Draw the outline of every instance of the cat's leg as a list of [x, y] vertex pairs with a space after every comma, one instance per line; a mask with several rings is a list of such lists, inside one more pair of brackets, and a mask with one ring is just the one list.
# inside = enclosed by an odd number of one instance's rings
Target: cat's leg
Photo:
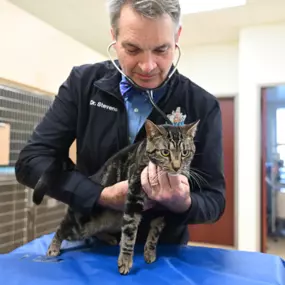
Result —
[[118, 268], [120, 273], [124, 275], [128, 274], [133, 264], [133, 254], [137, 233], [139, 224], [140, 224], [143, 209], [146, 198], [145, 192], [141, 190], [141, 183], [137, 181], [133, 181], [130, 178], [129, 185], [129, 190], [126, 201], [121, 233], [120, 250], [118, 261]]
[[47, 252], [47, 256], [58, 256], [60, 254], [60, 250], [62, 242], [63, 241], [62, 236], [60, 230], [61, 232], [60, 226], [55, 233], [55, 234], [52, 240]]
[[159, 217], [151, 221], [150, 228], [147, 239], [144, 249], [144, 258], [147, 263], [151, 263], [155, 261], [156, 259], [156, 249], [159, 238], [165, 226], [165, 221], [164, 217]]
[[58, 256], [60, 253], [61, 243], [62, 245], [63, 240], [67, 239], [68, 240], [72, 240], [72, 235], [70, 234], [75, 234], [75, 229], [74, 222], [75, 222], [72, 218], [70, 214], [70, 211], [68, 211], [58, 227], [52, 240], [47, 252], [47, 256]]
[[96, 234], [96, 237], [100, 240], [109, 244], [110, 245], [118, 245], [118, 242], [115, 236], [111, 236], [113, 235], [106, 233], [103, 232]]

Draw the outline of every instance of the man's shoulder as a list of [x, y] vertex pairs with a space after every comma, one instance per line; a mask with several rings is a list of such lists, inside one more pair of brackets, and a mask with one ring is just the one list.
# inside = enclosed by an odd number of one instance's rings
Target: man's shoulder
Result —
[[107, 60], [99, 62], [86, 64], [78, 65], [73, 67], [72, 71], [76, 78], [81, 79], [91, 79], [89, 78], [95, 79], [99, 79], [103, 77], [104, 76], [108, 75], [108, 73], [112, 73], [115, 69], [110, 60]]

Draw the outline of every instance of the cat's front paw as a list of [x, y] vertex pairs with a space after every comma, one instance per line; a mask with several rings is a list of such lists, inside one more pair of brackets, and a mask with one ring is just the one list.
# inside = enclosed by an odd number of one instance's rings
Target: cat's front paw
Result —
[[128, 254], [126, 254], [120, 253], [118, 261], [118, 267], [120, 274], [125, 275], [127, 275], [132, 267], [133, 263], [133, 260], [132, 255]]
[[53, 244], [48, 248], [47, 255], [47, 256], [54, 257], [60, 255], [60, 246], [58, 246], [54, 244]]
[[153, 251], [153, 249], [145, 248], [144, 253], [144, 258], [147, 264], [148, 263], [153, 263], [156, 259], [156, 252], [155, 248]]

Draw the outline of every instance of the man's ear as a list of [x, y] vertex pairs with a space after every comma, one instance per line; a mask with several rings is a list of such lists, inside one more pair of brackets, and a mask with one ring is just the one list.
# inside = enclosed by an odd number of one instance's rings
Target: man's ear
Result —
[[182, 30], [182, 26], [180, 23], [180, 25], [177, 31], [176, 30], [175, 43], [178, 44], [181, 34]]
[[112, 41], [116, 41], [116, 37], [115, 32], [112, 26], [110, 30], [111, 33]]

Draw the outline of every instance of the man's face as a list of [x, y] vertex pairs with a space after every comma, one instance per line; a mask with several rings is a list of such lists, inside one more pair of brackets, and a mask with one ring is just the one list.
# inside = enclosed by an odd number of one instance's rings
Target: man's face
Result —
[[154, 88], [160, 85], [165, 79], [171, 67], [175, 54], [175, 44], [178, 40], [180, 33], [181, 27], [177, 35], [175, 29], [175, 25], [169, 15], [162, 16], [156, 19], [148, 19], [136, 13], [129, 5], [125, 5], [122, 9], [118, 25], [119, 30], [117, 38], [112, 30], [113, 39], [116, 40], [115, 48], [120, 65], [124, 73], [139, 85], [145, 88]]

